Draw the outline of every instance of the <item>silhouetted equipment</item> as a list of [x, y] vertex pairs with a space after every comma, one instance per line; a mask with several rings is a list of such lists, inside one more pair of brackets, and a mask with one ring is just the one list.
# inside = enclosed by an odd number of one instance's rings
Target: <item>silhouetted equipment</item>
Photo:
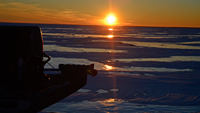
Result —
[[[75, 92], [79, 89], [86, 85], [87, 79], [87, 75], [96, 76], [97, 72], [94, 68], [94, 64], [88, 65], [63, 64], [59, 64], [59, 69], [44, 69], [44, 65], [52, 58], [50, 56], [43, 52], [43, 40], [40, 28], [35, 26], [0, 26], [0, 40], [1, 56], [0, 93], [0, 112], [25, 113], [34, 113], [39, 111], [61, 100], [66, 97]], [[44, 74], [44, 71], [58, 71], [58, 74]]]

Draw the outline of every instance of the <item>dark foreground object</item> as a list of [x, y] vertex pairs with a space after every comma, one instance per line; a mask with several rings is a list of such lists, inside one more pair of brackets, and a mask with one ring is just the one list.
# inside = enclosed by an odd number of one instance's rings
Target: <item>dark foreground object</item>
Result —
[[[96, 76], [97, 72], [94, 68], [94, 64], [88, 65], [59, 64], [59, 69], [44, 69], [44, 65], [52, 58], [43, 52], [43, 40], [40, 28], [33, 26], [0, 26], [0, 40], [1, 38], [0, 47], [2, 51], [0, 57], [1, 57], [0, 92], [0, 112], [13, 113], [34, 113], [40, 111], [45, 108], [61, 100], [66, 97], [75, 92], [79, 89], [86, 85], [87, 81], [87, 75]], [[58, 74], [44, 74], [44, 71], [57, 71]]]

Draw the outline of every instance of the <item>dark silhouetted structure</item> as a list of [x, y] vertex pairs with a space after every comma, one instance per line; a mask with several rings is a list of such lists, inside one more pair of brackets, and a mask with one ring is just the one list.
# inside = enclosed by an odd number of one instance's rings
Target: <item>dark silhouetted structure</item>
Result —
[[[43, 40], [40, 28], [36, 26], [0, 26], [0, 43], [1, 53], [0, 57], [1, 62], [0, 87], [0, 112], [26, 113], [34, 113], [39, 111], [57, 102], [73, 93], [79, 89], [86, 85], [87, 79], [87, 75], [96, 76], [97, 72], [94, 68], [94, 64], [88, 65], [59, 64], [59, 69], [44, 69], [44, 65], [52, 58], [43, 52]], [[44, 74], [44, 71], [58, 71], [58, 74]]]

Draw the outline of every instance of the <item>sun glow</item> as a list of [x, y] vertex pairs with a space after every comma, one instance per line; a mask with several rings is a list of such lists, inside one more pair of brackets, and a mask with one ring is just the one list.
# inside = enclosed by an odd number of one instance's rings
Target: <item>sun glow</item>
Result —
[[109, 15], [106, 19], [106, 23], [109, 25], [111, 25], [115, 24], [116, 20], [116, 17], [113, 15]]

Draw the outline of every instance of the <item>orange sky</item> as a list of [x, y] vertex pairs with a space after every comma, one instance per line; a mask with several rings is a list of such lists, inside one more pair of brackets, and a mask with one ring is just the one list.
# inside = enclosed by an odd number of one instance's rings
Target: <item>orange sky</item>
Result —
[[9, 22], [32, 23], [38, 23], [61, 24], [70, 24], [93, 25], [106, 25], [106, 18], [111, 12], [117, 18], [115, 24], [115, 25], [126, 26], [150, 26], [173, 27], [200, 27], [200, 9], [199, 4], [200, 6], [200, 0], [55, 0], [47, 0], [49, 1], [43, 0], [0, 0], [0, 22]]

